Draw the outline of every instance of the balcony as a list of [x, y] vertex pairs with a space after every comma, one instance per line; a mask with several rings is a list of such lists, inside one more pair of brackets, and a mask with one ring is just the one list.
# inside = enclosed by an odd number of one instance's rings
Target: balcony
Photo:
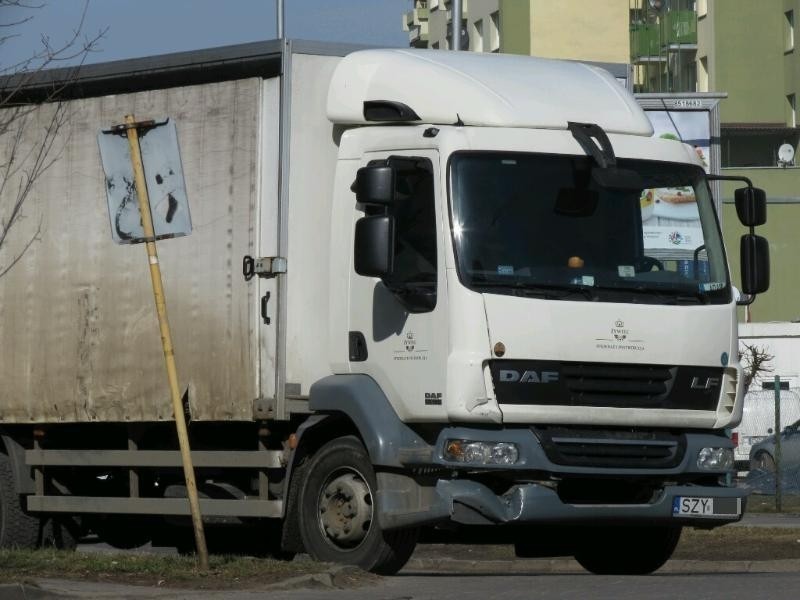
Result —
[[664, 34], [665, 42], [670, 45], [697, 45], [697, 14], [693, 11], [685, 10], [667, 12], [664, 16]]
[[659, 26], [655, 24], [639, 24], [632, 25], [630, 30], [631, 36], [631, 55], [634, 62], [644, 62], [654, 60], [658, 60], [661, 53], [660, 30]]
[[632, 23], [630, 27], [631, 55], [633, 63], [655, 62], [665, 61], [668, 54], [678, 51], [689, 50], [696, 50], [697, 40], [697, 15], [694, 11], [686, 10], [669, 11], [662, 15], [658, 22], [646, 23]]

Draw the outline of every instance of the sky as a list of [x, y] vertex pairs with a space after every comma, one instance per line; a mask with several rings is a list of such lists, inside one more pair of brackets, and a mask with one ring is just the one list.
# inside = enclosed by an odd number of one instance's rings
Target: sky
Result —
[[[276, 37], [275, 0], [88, 0], [88, 8], [81, 32], [90, 39], [105, 29], [105, 34], [85, 62], [92, 63], [272, 39]], [[402, 30], [402, 14], [411, 8], [412, 0], [284, 0], [286, 38], [358, 43], [395, 47], [408, 45], [408, 34]], [[31, 17], [29, 21], [0, 31], [4, 33], [10, 29], [15, 36], [4, 42], [0, 51], [0, 70], [16, 64], [41, 49], [41, 37], [46, 35], [55, 46], [71, 38], [80, 21], [86, 0], [38, 0], [29, 4], [43, 4], [42, 8], [26, 10], [5, 7], [0, 9], [0, 24], [16, 23], [20, 18]]]

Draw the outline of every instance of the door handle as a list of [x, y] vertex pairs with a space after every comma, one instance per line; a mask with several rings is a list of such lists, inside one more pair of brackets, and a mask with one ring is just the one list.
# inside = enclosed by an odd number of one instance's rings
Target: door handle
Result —
[[268, 317], [267, 310], [268, 302], [270, 298], [271, 294], [268, 290], [262, 298], [261, 297], [260, 311], [263, 322], [268, 325], [271, 323], [271, 319]]

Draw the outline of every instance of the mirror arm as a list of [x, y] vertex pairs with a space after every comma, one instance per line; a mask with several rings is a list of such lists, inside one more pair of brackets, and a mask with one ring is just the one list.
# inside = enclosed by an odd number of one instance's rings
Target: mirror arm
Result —
[[740, 298], [736, 300], [736, 306], [748, 306], [754, 303], [757, 295], [755, 294], [743, 294]]
[[734, 176], [724, 175], [708, 174], [706, 177], [707, 180], [712, 181], [740, 181], [746, 183], [749, 188], [753, 188], [752, 181], [748, 178], [744, 176]]

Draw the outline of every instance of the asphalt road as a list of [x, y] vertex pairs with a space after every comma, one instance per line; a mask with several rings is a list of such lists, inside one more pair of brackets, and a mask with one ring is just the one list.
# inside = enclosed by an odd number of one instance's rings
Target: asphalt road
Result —
[[190, 590], [172, 590], [77, 582], [43, 581], [39, 590], [20, 590], [24, 595], [5, 595], [0, 589], [0, 598], [38, 598], [43, 600], [61, 598], [132, 599], [251, 600], [266, 598], [273, 600], [457, 600], [545, 599], [640, 600], [712, 599], [747, 600], [766, 598], [772, 600], [795, 599], [800, 585], [800, 572], [707, 572], [701, 567], [687, 572], [669, 572], [648, 576], [627, 577], [617, 576], [597, 576], [581, 573], [555, 574], [532, 571], [510, 571], [459, 573], [444, 571], [423, 573], [407, 570], [394, 577], [381, 579], [377, 584], [351, 589], [334, 589], [320, 583], [306, 582], [300, 587], [289, 584], [293, 589], [228, 590], [209, 592]]

